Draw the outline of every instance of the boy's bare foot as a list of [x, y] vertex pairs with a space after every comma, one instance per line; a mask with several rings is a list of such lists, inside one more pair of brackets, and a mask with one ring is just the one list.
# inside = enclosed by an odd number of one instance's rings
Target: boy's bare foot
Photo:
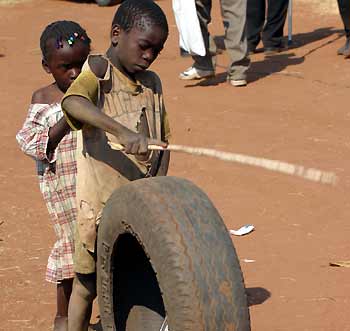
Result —
[[66, 316], [56, 316], [54, 322], [54, 326], [53, 331], [68, 331], [68, 317]]

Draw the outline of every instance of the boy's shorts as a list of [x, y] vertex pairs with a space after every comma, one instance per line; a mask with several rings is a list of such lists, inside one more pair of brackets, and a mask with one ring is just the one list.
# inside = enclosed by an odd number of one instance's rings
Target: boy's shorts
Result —
[[[101, 217], [102, 211], [107, 201], [115, 189], [128, 183], [131, 179], [135, 179], [144, 177], [144, 173], [134, 165], [133, 167], [130, 166], [131, 162], [123, 155], [124, 165], [120, 160], [121, 156], [119, 151], [112, 151], [105, 140], [98, 139], [94, 139], [96, 135], [99, 136], [99, 131], [89, 135], [89, 132], [85, 132], [79, 131], [77, 135], [77, 182], [76, 180], [77, 218], [75, 236], [74, 271], [81, 274], [88, 274], [96, 272], [96, 247], [97, 227]], [[117, 166], [113, 166], [117, 159]], [[84, 144], [83, 141], [83, 133], [84, 135]]]
[[96, 249], [93, 253], [87, 249], [85, 244], [83, 244], [80, 238], [80, 237], [77, 225], [75, 228], [75, 242], [74, 265], [74, 270], [76, 273], [85, 274], [90, 274], [95, 272], [96, 270]]

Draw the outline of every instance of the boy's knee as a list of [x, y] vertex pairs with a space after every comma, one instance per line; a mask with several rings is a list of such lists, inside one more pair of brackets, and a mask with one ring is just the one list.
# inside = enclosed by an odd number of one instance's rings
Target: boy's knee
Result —
[[96, 274], [94, 273], [92, 274], [76, 274], [75, 280], [74, 281], [73, 292], [74, 292], [80, 297], [87, 301], [91, 302], [95, 299], [97, 294], [96, 291]]

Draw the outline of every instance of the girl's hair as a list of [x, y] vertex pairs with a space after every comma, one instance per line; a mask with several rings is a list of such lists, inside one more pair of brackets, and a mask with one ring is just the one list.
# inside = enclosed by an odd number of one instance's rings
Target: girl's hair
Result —
[[71, 21], [61, 20], [63, 21], [56, 21], [48, 25], [44, 30], [40, 38], [40, 46], [43, 58], [47, 59], [50, 54], [51, 49], [48, 46], [48, 42], [50, 39], [54, 39], [56, 48], [58, 49], [63, 46], [63, 41], [66, 41], [71, 47], [76, 40], [80, 40], [85, 44], [90, 47], [91, 41], [86, 32], [78, 23]]
[[115, 15], [112, 22], [112, 27], [117, 25], [125, 31], [128, 31], [135, 27], [139, 29], [144, 30], [148, 28], [153, 25], [160, 26], [168, 35], [168, 25], [166, 17], [164, 13], [160, 7], [155, 3], [151, 0], [127, 0], [122, 2]]

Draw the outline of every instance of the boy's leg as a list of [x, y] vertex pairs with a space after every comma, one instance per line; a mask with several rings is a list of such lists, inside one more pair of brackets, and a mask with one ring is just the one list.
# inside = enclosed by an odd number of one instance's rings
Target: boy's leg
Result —
[[76, 273], [73, 284], [72, 293], [70, 298], [68, 314], [68, 331], [87, 331], [91, 316], [92, 305], [93, 301], [96, 296], [96, 283], [95, 260], [93, 254], [88, 251], [82, 242], [80, 236], [79, 225], [84, 219], [85, 214], [82, 211], [80, 203], [78, 209], [77, 224], [75, 234], [74, 269]]
[[228, 74], [228, 80], [235, 86], [241, 86], [246, 85], [246, 73], [250, 65], [250, 61], [247, 50], [246, 23], [247, 0], [221, 0], [221, 8], [225, 30], [225, 45], [231, 61], [231, 65]]
[[71, 296], [73, 279], [66, 279], [62, 281], [57, 285], [57, 311], [54, 323], [54, 331], [67, 331], [68, 329], [68, 307], [70, 296]]
[[96, 221], [98, 214], [102, 207], [99, 197], [101, 190], [96, 181], [96, 177], [95, 173], [91, 174], [92, 162], [87, 153], [83, 153], [85, 140], [83, 143], [83, 131], [78, 131], [77, 136], [77, 167], [78, 171], [76, 183], [77, 215], [74, 236], [75, 251], [73, 256], [75, 276], [69, 304], [68, 315], [68, 331], [87, 331], [90, 321], [93, 301], [96, 296], [96, 268], [94, 250], [94, 246], [96, 235]]
[[91, 316], [93, 300], [95, 299], [96, 295], [96, 273], [91, 274], [77, 274], [74, 280], [72, 292], [69, 304], [68, 317], [68, 331], [87, 331], [89, 324]]

